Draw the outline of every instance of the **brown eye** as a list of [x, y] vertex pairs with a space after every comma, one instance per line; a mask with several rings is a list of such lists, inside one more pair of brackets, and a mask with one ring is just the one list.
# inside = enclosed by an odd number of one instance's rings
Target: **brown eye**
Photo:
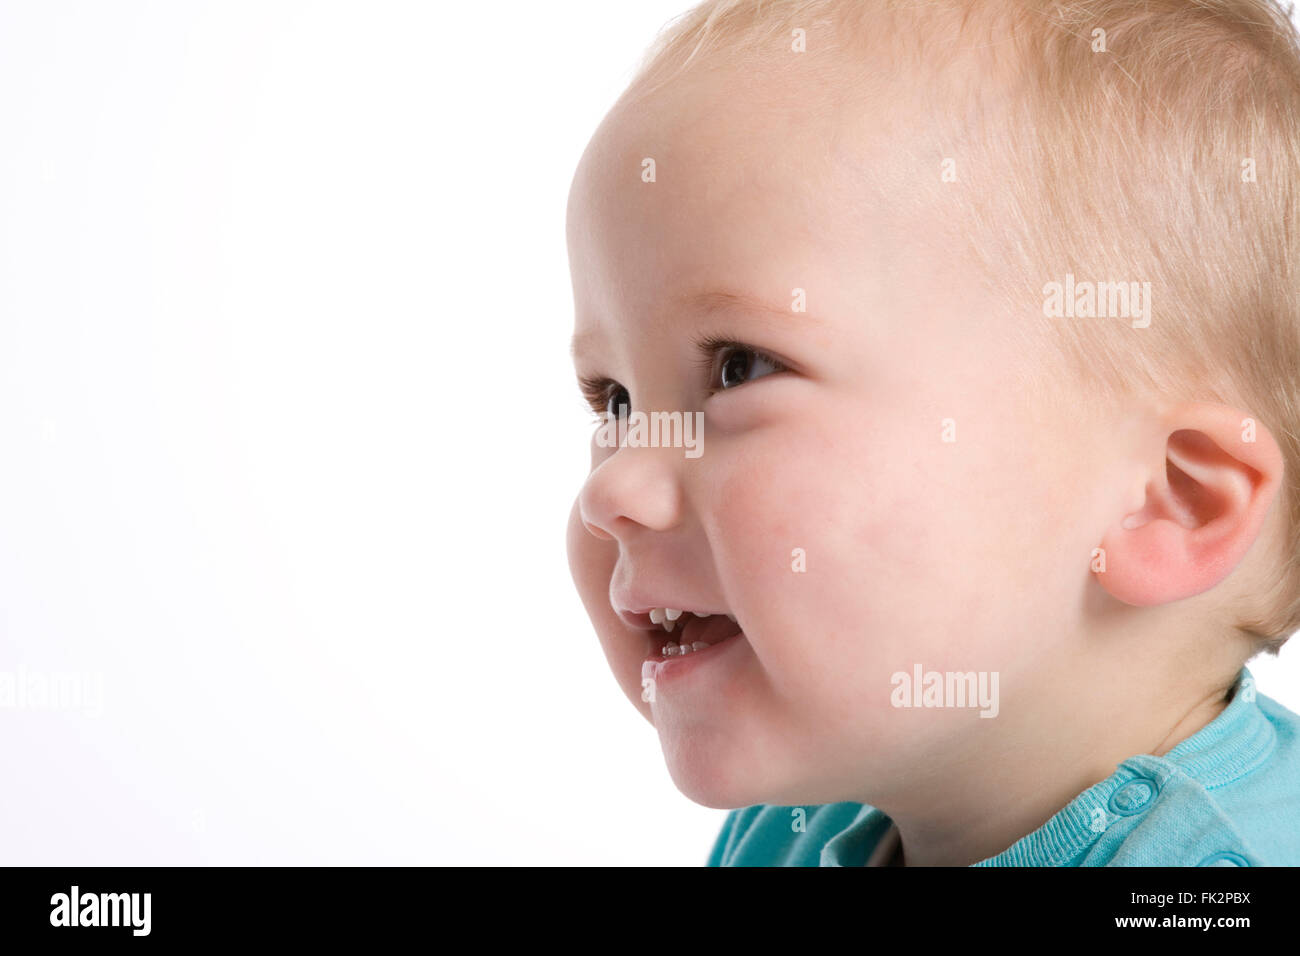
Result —
[[736, 346], [723, 349], [719, 376], [719, 387], [724, 390], [733, 388], [746, 382], [780, 370], [778, 365], [755, 350], [745, 347]]
[[605, 413], [607, 417], [616, 419], [624, 417], [629, 412], [631, 404], [630, 395], [624, 386], [615, 386], [609, 390], [606, 404]]

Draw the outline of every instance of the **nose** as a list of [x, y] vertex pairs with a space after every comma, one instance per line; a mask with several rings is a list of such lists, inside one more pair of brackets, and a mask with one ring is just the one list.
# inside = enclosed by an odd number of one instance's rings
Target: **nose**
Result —
[[683, 454], [681, 449], [625, 446], [609, 451], [596, 448], [593, 440], [593, 467], [578, 497], [579, 512], [584, 525], [596, 538], [620, 540], [643, 529], [667, 531], [679, 524], [683, 508], [683, 495], [679, 471]]

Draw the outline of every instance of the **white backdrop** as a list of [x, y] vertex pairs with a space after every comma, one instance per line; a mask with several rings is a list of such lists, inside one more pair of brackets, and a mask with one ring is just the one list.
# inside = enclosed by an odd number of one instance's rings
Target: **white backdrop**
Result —
[[[0, 670], [68, 696], [0, 709], [0, 862], [25, 864], [280, 863], [703, 863], [724, 813], [695, 806], [671, 786], [653, 732], [618, 692], [572, 587], [563, 551], [566, 514], [585, 473], [589, 424], [567, 358], [572, 306], [564, 242], [565, 197], [579, 154], [655, 31], [688, 0], [557, 0], [551, 3], [0, 2]], [[1300, 649], [1253, 665], [1263, 691], [1300, 710]]]

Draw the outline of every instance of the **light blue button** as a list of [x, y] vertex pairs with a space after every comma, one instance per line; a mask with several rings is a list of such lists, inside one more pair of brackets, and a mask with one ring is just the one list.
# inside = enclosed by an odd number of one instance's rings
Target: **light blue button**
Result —
[[1239, 854], [1228, 851], [1223, 851], [1211, 855], [1200, 862], [1197, 866], [1206, 867], [1214, 866], [1235, 867], [1249, 867], [1250, 863]]
[[1156, 792], [1156, 788], [1153, 782], [1149, 780], [1139, 778], [1130, 781], [1119, 788], [1110, 798], [1109, 807], [1113, 813], [1123, 816], [1132, 815], [1140, 812], [1148, 806]]

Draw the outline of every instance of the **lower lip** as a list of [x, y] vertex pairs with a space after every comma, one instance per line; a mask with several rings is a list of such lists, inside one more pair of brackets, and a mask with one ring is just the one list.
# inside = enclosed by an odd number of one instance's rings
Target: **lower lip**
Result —
[[696, 671], [723, 657], [725, 649], [729, 646], [735, 646], [744, 642], [745, 634], [739, 631], [735, 634], [727, 637], [699, 651], [693, 651], [683, 656], [664, 657], [660, 652], [646, 658], [642, 666], [642, 680], [649, 678], [660, 684], [670, 676], [675, 679], [688, 673]]

